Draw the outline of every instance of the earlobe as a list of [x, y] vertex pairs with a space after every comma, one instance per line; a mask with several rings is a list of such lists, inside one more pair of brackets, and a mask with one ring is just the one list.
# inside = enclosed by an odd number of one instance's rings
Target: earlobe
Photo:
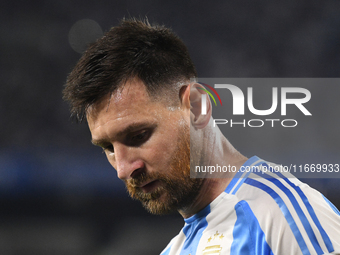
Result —
[[207, 93], [203, 90], [202, 91], [203, 86], [197, 83], [195, 83], [190, 85], [190, 95], [191, 117], [192, 115], [191, 121], [191, 125], [192, 125], [197, 129], [202, 129], [208, 124], [211, 117], [212, 111], [211, 103]]

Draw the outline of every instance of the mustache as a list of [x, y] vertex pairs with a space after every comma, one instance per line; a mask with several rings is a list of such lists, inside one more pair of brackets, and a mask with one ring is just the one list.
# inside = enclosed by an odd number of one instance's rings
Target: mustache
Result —
[[142, 173], [141, 173], [137, 176], [133, 178], [126, 180], [125, 179], [125, 184], [131, 187], [136, 188], [137, 188], [144, 183], [154, 180], [159, 178], [157, 174], [148, 174], [144, 172]]

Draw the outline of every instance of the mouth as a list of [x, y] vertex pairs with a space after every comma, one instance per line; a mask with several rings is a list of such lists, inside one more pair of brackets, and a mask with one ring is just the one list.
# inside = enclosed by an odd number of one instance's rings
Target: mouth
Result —
[[159, 187], [160, 183], [160, 181], [158, 180], [154, 180], [152, 181], [151, 181], [147, 183], [141, 185], [140, 188], [144, 193], [149, 193], [153, 191], [158, 187]]

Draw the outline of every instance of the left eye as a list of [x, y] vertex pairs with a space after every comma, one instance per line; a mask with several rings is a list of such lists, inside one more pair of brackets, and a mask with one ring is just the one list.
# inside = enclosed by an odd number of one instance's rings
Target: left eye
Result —
[[143, 140], [147, 135], [147, 131], [144, 131], [134, 136], [133, 137], [132, 139], [135, 140]]
[[142, 144], [147, 141], [150, 135], [151, 134], [147, 131], [143, 131], [143, 132], [137, 134], [131, 137], [130, 141], [131, 145], [136, 146], [138, 146]]

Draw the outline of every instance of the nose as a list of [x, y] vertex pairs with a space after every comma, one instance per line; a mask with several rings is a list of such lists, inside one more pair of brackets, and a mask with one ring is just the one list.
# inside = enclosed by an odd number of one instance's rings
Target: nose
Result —
[[138, 148], [133, 147], [129, 147], [122, 144], [119, 144], [114, 146], [115, 152], [114, 168], [115, 168], [117, 172], [118, 178], [125, 180], [132, 178], [142, 172], [145, 166], [143, 160], [139, 157]]

